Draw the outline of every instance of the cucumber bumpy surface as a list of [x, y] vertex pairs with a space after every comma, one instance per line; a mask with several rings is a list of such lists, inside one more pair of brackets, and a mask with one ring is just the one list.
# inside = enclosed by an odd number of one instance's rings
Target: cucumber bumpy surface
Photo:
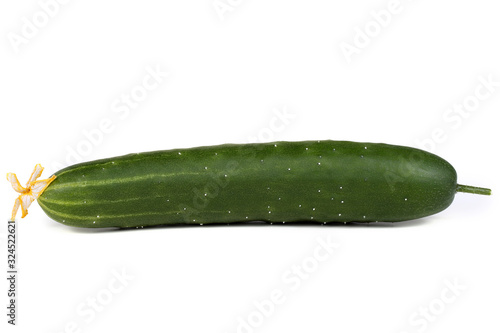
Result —
[[66, 225], [95, 228], [106, 227], [130, 228], [156, 225], [225, 223], [254, 221], [275, 222], [366, 222], [383, 221], [392, 222], [416, 219], [440, 212], [451, 204], [458, 189], [456, 171], [449, 163], [434, 154], [413, 148], [386, 144], [343, 141], [301, 141], [246, 144], [231, 144], [140, 153], [82, 163], [70, 166], [55, 173], [56, 178], [38, 198], [39, 204], [49, 217]]

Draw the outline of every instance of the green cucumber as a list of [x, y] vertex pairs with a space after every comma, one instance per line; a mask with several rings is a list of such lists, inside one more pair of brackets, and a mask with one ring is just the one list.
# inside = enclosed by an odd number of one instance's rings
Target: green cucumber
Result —
[[158, 225], [223, 223], [257, 221], [276, 223], [295, 222], [366, 222], [383, 221], [392, 222], [416, 219], [440, 212], [451, 204], [457, 191], [484, 194], [491, 194], [489, 189], [458, 185], [456, 171], [447, 161], [433, 154], [415, 148], [377, 143], [364, 143], [344, 141], [303, 141], [247, 144], [232, 144], [140, 153], [82, 163], [70, 166], [55, 173], [55, 178], [37, 198], [40, 206], [50, 218], [69, 226], [94, 228], [107, 227], [129, 228]]

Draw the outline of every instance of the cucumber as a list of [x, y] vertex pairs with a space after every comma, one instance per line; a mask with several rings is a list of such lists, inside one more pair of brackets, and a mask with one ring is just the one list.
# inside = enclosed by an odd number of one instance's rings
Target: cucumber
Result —
[[50, 218], [70, 226], [95, 228], [110, 227], [127, 228], [159, 225], [224, 223], [258, 221], [274, 223], [299, 222], [370, 222], [381, 221], [394, 222], [416, 219], [438, 213], [451, 204], [457, 191], [490, 195], [492, 190], [457, 184], [457, 173], [450, 163], [435, 155], [415, 148], [385, 144], [342, 141], [301, 141], [246, 144], [230, 144], [132, 154], [72, 165], [55, 173], [52, 181], [37, 198], [40, 206]]

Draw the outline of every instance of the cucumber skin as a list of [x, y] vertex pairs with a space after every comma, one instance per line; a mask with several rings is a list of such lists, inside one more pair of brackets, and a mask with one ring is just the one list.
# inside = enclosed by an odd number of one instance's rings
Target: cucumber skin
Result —
[[57, 177], [38, 198], [38, 202], [47, 215], [56, 221], [70, 226], [95, 228], [110, 227], [128, 228], [158, 225], [223, 223], [257, 221], [274, 222], [366, 222], [383, 221], [392, 222], [416, 219], [440, 212], [451, 204], [456, 193], [457, 177], [455, 170], [447, 161], [433, 154], [414, 148], [384, 144], [343, 141], [302, 141], [247, 144], [232, 144], [140, 153], [82, 163], [67, 167], [55, 173]]

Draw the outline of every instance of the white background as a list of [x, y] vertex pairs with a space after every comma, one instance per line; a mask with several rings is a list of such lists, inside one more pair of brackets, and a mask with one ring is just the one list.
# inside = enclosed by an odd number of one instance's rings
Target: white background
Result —
[[[7, 281], [0, 283], [2, 326], [13, 332], [310, 332], [462, 332], [499, 330], [500, 274], [498, 264], [500, 222], [494, 207], [498, 205], [498, 110], [500, 106], [500, 56], [498, 6], [494, 1], [304, 1], [220, 0], [188, 1], [3, 1], [0, 7], [0, 109], [2, 113], [2, 171], [16, 173], [23, 185], [37, 162], [46, 167], [43, 179], [75, 159], [90, 160], [133, 152], [194, 146], [255, 141], [328, 139], [393, 143], [423, 148], [444, 157], [457, 169], [460, 183], [493, 188], [493, 197], [458, 194], [453, 205], [443, 212], [420, 220], [390, 225], [340, 226], [261, 226], [162, 228], [112, 232], [87, 231], [61, 225], [49, 219], [35, 202], [26, 218], [18, 220], [18, 327], [6, 325]], [[7, 221], [16, 195], [6, 181], [1, 188], [1, 211]], [[340, 246], [319, 263], [314, 256], [319, 240], [339, 242]], [[140, 88], [149, 71], [162, 72], [153, 90]], [[0, 237], [2, 267], [6, 267], [6, 226]], [[134, 93], [142, 100], [125, 108], [122, 97]], [[291, 269], [305, 264], [310, 273], [299, 278]], [[470, 111], [461, 115], [452, 110], [466, 102]], [[278, 304], [270, 305], [272, 294], [282, 294]], [[125, 274], [127, 280], [120, 284], [114, 274]], [[347, 47], [357, 52], [347, 56], [341, 49]], [[489, 88], [480, 80], [491, 80]]]

